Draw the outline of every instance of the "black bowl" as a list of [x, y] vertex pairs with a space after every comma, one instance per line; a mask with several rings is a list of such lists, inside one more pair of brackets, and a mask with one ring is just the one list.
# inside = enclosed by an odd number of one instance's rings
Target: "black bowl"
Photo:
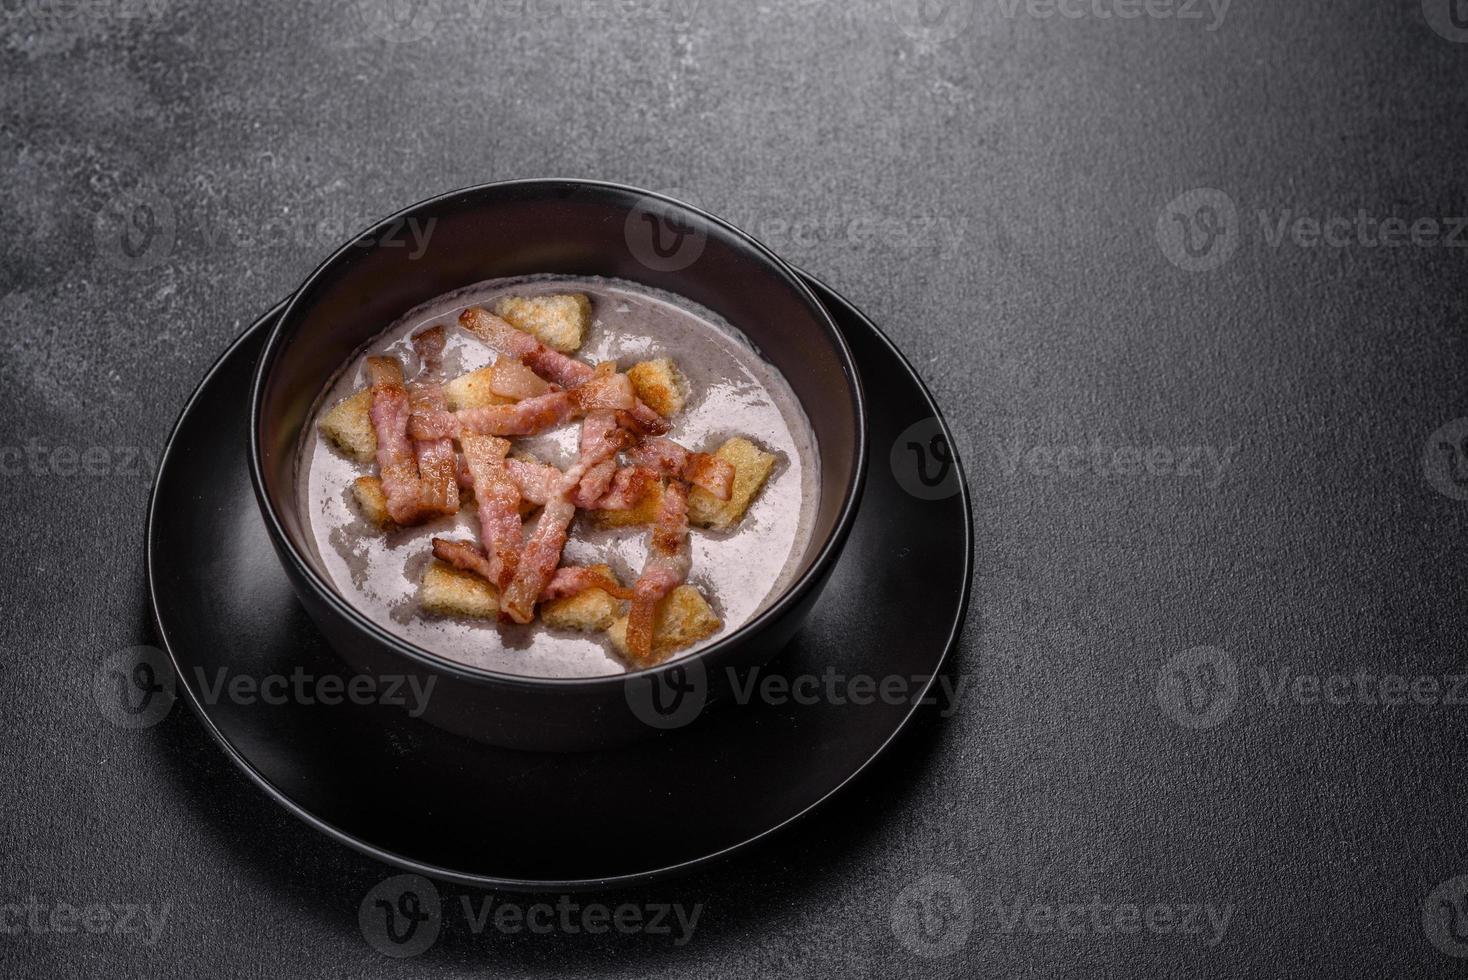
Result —
[[[325, 261], [292, 298], [267, 340], [253, 379], [250, 424], [250, 466], [254, 489], [270, 538], [303, 605], [335, 650], [353, 669], [370, 676], [411, 676], [433, 685], [424, 716], [449, 731], [511, 748], [563, 751], [603, 748], [654, 734], [659, 715], [645, 708], [652, 696], [682, 687], [695, 672], [710, 702], [727, 693], [719, 681], [766, 662], [787, 643], [815, 602], [848, 535], [861, 493], [866, 451], [866, 419], [861, 384], [850, 350], [825, 309], [794, 272], [760, 243], [711, 215], [667, 198], [620, 185], [578, 180], [531, 180], [482, 185], [422, 202], [379, 223]], [[703, 650], [654, 668], [621, 675], [572, 679], [534, 678], [468, 667], [398, 638], [371, 621], [338, 593], [316, 557], [296, 504], [297, 450], [315, 402], [333, 376], [368, 340], [408, 311], [442, 294], [485, 280], [543, 273], [621, 278], [679, 294], [710, 309], [744, 332], [768, 361], [783, 373], [810, 418], [821, 456], [821, 493], [811, 540], [792, 585], [753, 619]]]

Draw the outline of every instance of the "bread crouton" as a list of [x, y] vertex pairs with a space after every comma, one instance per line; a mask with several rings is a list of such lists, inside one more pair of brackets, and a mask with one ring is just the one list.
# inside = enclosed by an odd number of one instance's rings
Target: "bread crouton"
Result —
[[776, 458], [743, 437], [734, 437], [725, 442], [714, 455], [734, 466], [735, 474], [729, 501], [721, 501], [705, 490], [694, 486], [689, 495], [688, 508], [690, 522], [698, 526], [721, 530], [730, 528], [741, 520], [754, 498], [763, 487], [774, 467]]
[[665, 357], [638, 363], [626, 372], [632, 382], [637, 396], [661, 416], [669, 418], [680, 412], [686, 403], [688, 382], [671, 359]]
[[492, 619], [497, 617], [499, 609], [498, 592], [493, 586], [475, 574], [457, 569], [441, 560], [433, 559], [425, 569], [421, 585], [420, 601], [425, 610], [436, 614]]
[[372, 401], [371, 389], [363, 389], [341, 400], [322, 416], [318, 425], [319, 431], [346, 454], [361, 463], [370, 463], [375, 459], [377, 440], [370, 416]]
[[513, 399], [496, 394], [491, 388], [493, 366], [480, 369], [458, 377], [444, 384], [443, 391], [448, 409], [452, 411], [513, 403]]
[[655, 524], [660, 510], [663, 492], [663, 483], [657, 482], [650, 486], [640, 501], [632, 508], [625, 510], [600, 510], [587, 512], [594, 526], [604, 529]]
[[353, 492], [360, 514], [371, 523], [384, 530], [394, 529], [396, 525], [388, 513], [387, 501], [380, 478], [373, 475], [356, 479], [353, 485]]
[[[590, 589], [576, 595], [546, 602], [539, 607], [542, 620], [549, 627], [587, 632], [600, 632], [610, 628], [621, 610], [621, 603], [602, 589]], [[609, 566], [603, 564], [591, 567], [615, 581], [616, 577]]]
[[[660, 662], [673, 653], [686, 648], [716, 633], [724, 625], [697, 589], [689, 584], [676, 589], [660, 603], [655, 619], [652, 663]], [[625, 656], [631, 656], [626, 642], [627, 616], [621, 616], [608, 628], [608, 634], [616, 648]]]
[[591, 303], [585, 294], [557, 294], [528, 297], [505, 297], [494, 303], [493, 312], [516, 328], [529, 333], [548, 346], [564, 353], [574, 352], [581, 347], [591, 315]]

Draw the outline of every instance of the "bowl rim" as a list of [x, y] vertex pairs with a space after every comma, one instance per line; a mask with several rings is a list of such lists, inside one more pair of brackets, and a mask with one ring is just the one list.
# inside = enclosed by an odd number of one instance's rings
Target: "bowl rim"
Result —
[[[289, 296], [268, 335], [254, 369], [250, 387], [248, 460], [252, 487], [264, 523], [282, 558], [290, 561], [299, 574], [292, 581], [305, 584], [335, 614], [394, 653], [431, 670], [444, 672], [460, 680], [528, 689], [622, 687], [632, 678], [658, 677], [705, 661], [736, 647], [750, 635], [776, 622], [821, 584], [849, 535], [864, 490], [868, 451], [868, 422], [864, 387], [852, 351], [829, 311], [794, 269], [768, 247], [729, 222], [695, 206], [660, 193], [616, 182], [578, 178], [523, 178], [462, 187], [418, 201], [379, 220], [352, 237], [323, 260]], [[855, 439], [854, 461], [836, 521], [814, 558], [778, 598], [740, 626], [701, 650], [648, 667], [585, 677], [539, 677], [501, 672], [456, 662], [400, 637], [374, 622], [338, 592], [298, 550], [287, 534], [266, 491], [259, 433], [266, 384], [306, 293], [331, 274], [344, 257], [361, 251], [360, 241], [370, 236], [375, 243], [384, 231], [420, 209], [451, 204], [454, 199], [513, 188], [536, 188], [561, 191], [583, 189], [660, 201], [718, 227], [764, 263], [811, 308], [838, 355], [854, 406]]]

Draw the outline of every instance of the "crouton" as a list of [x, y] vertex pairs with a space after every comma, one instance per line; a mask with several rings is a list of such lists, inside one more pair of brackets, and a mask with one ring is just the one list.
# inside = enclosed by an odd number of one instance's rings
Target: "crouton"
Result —
[[[686, 648], [716, 633], [724, 625], [697, 589], [689, 584], [676, 589], [660, 603], [655, 618], [652, 663], [660, 662], [673, 653]], [[625, 656], [631, 656], [626, 640], [627, 616], [621, 616], [608, 628], [608, 634], [616, 648]]]
[[320, 432], [346, 454], [361, 463], [370, 463], [375, 459], [377, 440], [370, 416], [372, 398], [371, 389], [363, 389], [341, 400], [322, 416], [318, 425]]
[[426, 611], [437, 614], [492, 619], [497, 617], [499, 609], [498, 592], [493, 586], [475, 574], [457, 569], [441, 560], [433, 559], [425, 570], [421, 585], [420, 601]]
[[588, 512], [594, 527], [605, 529], [653, 524], [657, 519], [661, 506], [663, 487], [661, 481], [650, 486], [640, 501], [633, 508], [625, 510], [598, 510]]
[[[590, 589], [574, 596], [548, 601], [540, 606], [541, 619], [549, 627], [587, 632], [600, 632], [610, 628], [621, 610], [621, 603], [602, 589]], [[604, 564], [591, 567], [615, 581], [616, 577], [611, 568]]]
[[353, 492], [359, 511], [364, 518], [381, 529], [389, 530], [397, 526], [388, 513], [387, 501], [380, 478], [372, 476], [358, 478], [353, 485]]
[[496, 394], [491, 388], [493, 367], [486, 367], [455, 378], [442, 386], [448, 410], [453, 411], [513, 403], [513, 399]]
[[681, 411], [687, 400], [688, 382], [671, 359], [665, 357], [638, 363], [627, 371], [638, 397], [661, 416], [669, 418]]
[[591, 315], [591, 303], [584, 294], [557, 294], [528, 297], [505, 297], [494, 303], [493, 312], [516, 328], [529, 333], [548, 346], [564, 353], [570, 353], [580, 349]]
[[728, 440], [716, 451], [715, 456], [728, 462], [734, 467], [735, 475], [729, 500], [721, 501], [705, 490], [694, 486], [689, 495], [688, 508], [690, 523], [720, 530], [730, 528], [741, 520], [754, 498], [763, 487], [774, 467], [776, 458], [745, 438], [736, 437]]

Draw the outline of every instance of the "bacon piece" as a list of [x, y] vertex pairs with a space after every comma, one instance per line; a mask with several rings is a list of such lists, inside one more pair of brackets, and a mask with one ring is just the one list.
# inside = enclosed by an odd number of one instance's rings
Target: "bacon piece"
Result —
[[727, 501], [731, 496], [735, 471], [733, 466], [725, 460], [707, 453], [690, 453], [688, 460], [682, 469], [682, 478], [689, 483], [706, 490], [718, 500]]
[[486, 344], [506, 354], [519, 358], [531, 353], [543, 345], [532, 335], [516, 328], [506, 321], [481, 307], [476, 306], [463, 310], [458, 318], [459, 325], [474, 334]]
[[625, 375], [615, 375], [605, 379], [594, 379], [583, 386], [569, 391], [557, 390], [510, 404], [461, 409], [456, 413], [426, 410], [414, 414], [408, 433], [415, 439], [439, 439], [462, 428], [484, 435], [526, 436], [539, 434], [576, 416], [603, 409], [617, 409], [631, 404], [631, 384]]
[[727, 461], [708, 454], [691, 452], [677, 443], [662, 437], [644, 439], [630, 454], [634, 462], [652, 468], [665, 475], [686, 481], [704, 489], [720, 500], [728, 500], [732, 491], [734, 468]]
[[512, 458], [505, 462], [510, 477], [518, 486], [524, 500], [537, 506], [542, 506], [550, 499], [563, 475], [559, 469], [548, 464]]
[[524, 549], [515, 577], [502, 595], [501, 612], [511, 620], [524, 624], [531, 623], [539, 595], [551, 579], [559, 563], [561, 552], [567, 539], [569, 526], [575, 514], [575, 505], [561, 493], [546, 502], [531, 537]]
[[631, 411], [635, 409], [636, 400], [630, 378], [626, 375], [613, 372], [596, 375], [571, 390], [571, 395], [579, 411], [585, 413], [595, 410]]
[[[602, 572], [583, 566], [564, 566], [557, 569], [540, 596], [541, 601], [568, 598], [592, 589], [600, 589], [620, 600], [634, 599], [634, 590], [622, 586]], [[493, 584], [491, 562], [482, 549], [470, 542], [450, 539], [433, 538], [432, 550], [435, 557], [460, 569], [477, 575]]]
[[505, 459], [510, 447], [508, 440], [465, 432], [460, 437], [466, 465], [471, 475], [481, 532], [481, 540], [487, 556], [490, 574], [484, 576], [501, 590], [508, 585], [515, 575], [522, 545], [523, 523], [519, 513], [521, 496], [519, 488], [509, 475]]
[[491, 347], [520, 360], [542, 378], [566, 388], [573, 387], [589, 379], [595, 371], [591, 366], [545, 346], [532, 335], [516, 328], [504, 320], [480, 307], [473, 307], [460, 313], [459, 324]]
[[503, 594], [501, 608], [513, 620], [520, 623], [531, 623], [539, 596], [555, 573], [576, 508], [570, 497], [590, 468], [613, 457], [625, 446], [627, 434], [618, 427], [613, 412], [597, 411], [587, 416], [582, 425], [579, 460], [562, 477], [544, 506], [531, 537], [524, 550], [515, 577]]
[[[638, 409], [633, 411], [618, 411], [616, 415], [619, 425], [639, 437], [658, 436], [666, 433], [671, 429], [671, 424], [650, 409], [652, 417], [646, 415]], [[647, 407], [639, 400], [636, 404], [641, 407]]]
[[[420, 509], [426, 514], [450, 515], [458, 512], [460, 505], [456, 458], [453, 443], [453, 431], [448, 431], [430, 438], [414, 437], [414, 451], [420, 479], [419, 490]], [[420, 376], [410, 388], [410, 404], [412, 412], [409, 423], [410, 434], [414, 431], [416, 419], [421, 415], [446, 412], [446, 404], [440, 383], [443, 351], [446, 341], [446, 332], [442, 326], [437, 326], [413, 336], [412, 342], [421, 364]]]
[[555, 388], [519, 360], [512, 357], [500, 357], [493, 365], [490, 376], [490, 390], [499, 395], [518, 400], [532, 398], [551, 393]]
[[691, 564], [691, 553], [688, 542], [687, 486], [676, 479], [669, 483], [665, 490], [657, 522], [651, 534], [648, 553], [642, 573], [635, 586], [626, 632], [627, 645], [634, 658], [642, 663], [651, 660], [655, 615], [658, 603], [686, 580]]
[[541, 594], [542, 601], [573, 596], [592, 589], [601, 589], [616, 599], [629, 600], [634, 596], [633, 590], [621, 586], [603, 573], [590, 568], [579, 566], [564, 566], [559, 568]]
[[634, 421], [637, 427], [637, 431], [643, 434], [660, 435], [669, 431], [671, 427], [670, 423], [638, 398], [631, 412], [626, 413], [628, 417]]
[[538, 434], [564, 422], [573, 415], [576, 405], [570, 393], [559, 391], [511, 404], [462, 409], [456, 413], [458, 425], [463, 429], [480, 434], [506, 436], [526, 436]]
[[610, 488], [589, 509], [608, 511], [629, 510], [637, 505], [653, 485], [659, 481], [659, 476], [655, 471], [642, 467], [625, 467], [617, 470]]
[[[601, 495], [587, 503], [580, 503], [580, 491], [585, 489], [593, 477], [593, 473], [609, 461], [605, 461], [598, 467], [593, 467], [578, 487], [577, 506], [591, 510], [625, 510], [633, 508], [660, 478], [657, 473], [644, 467], [615, 467], [610, 484]], [[519, 486], [524, 501], [537, 506], [544, 505], [553, 493], [563, 474], [558, 468], [548, 464], [529, 460], [510, 458], [505, 461], [510, 478]]]
[[456, 414], [445, 407], [436, 408], [426, 405], [415, 405], [408, 427], [408, 435], [416, 441], [434, 440], [447, 438], [452, 439], [462, 429]]
[[646, 439], [632, 449], [629, 455], [640, 464], [656, 470], [664, 475], [678, 477], [688, 461], [690, 452], [677, 443], [665, 438], [655, 437]]
[[440, 324], [420, 332], [412, 337], [412, 343], [420, 364], [420, 378], [436, 383], [442, 381], [443, 357], [447, 339], [447, 332], [444, 326]]
[[581, 481], [589, 470], [604, 461], [611, 459], [627, 445], [628, 434], [618, 426], [612, 411], [597, 411], [589, 414], [583, 423], [580, 441], [580, 455], [576, 464], [567, 470], [558, 489], [563, 494], [569, 494]]
[[618, 468], [615, 459], [608, 459], [589, 469], [571, 497], [577, 507], [584, 509], [594, 507], [597, 501], [606, 494], [614, 478]]
[[449, 515], [457, 513], [460, 507], [460, 496], [457, 478], [457, 462], [452, 440], [448, 439], [433, 440], [415, 440], [414, 445], [415, 456], [421, 478], [419, 482], [419, 500], [421, 508], [426, 514]]
[[493, 584], [494, 570], [489, 559], [481, 549], [470, 542], [435, 537], [432, 541], [432, 550], [435, 557], [458, 568], [478, 575]]
[[407, 526], [420, 522], [423, 516], [421, 507], [419, 472], [414, 446], [408, 437], [409, 420], [412, 410], [408, 393], [404, 385], [401, 365], [393, 357], [369, 357], [367, 362], [372, 394], [371, 419], [377, 439], [377, 462], [389, 515], [396, 524]]
[[[541, 378], [567, 389], [574, 388], [591, 380], [596, 376], [596, 368], [547, 347], [530, 334], [519, 330], [507, 322], [480, 307], [473, 307], [460, 313], [459, 324], [491, 347], [505, 354], [518, 358]], [[649, 433], [660, 434], [669, 430], [669, 424], [658, 413], [635, 397], [628, 416]]]

